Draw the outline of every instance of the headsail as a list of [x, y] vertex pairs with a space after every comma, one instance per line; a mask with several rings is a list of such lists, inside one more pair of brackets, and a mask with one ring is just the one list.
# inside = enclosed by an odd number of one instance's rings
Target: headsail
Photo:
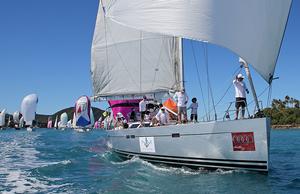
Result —
[[30, 95], [25, 96], [21, 104], [21, 112], [24, 118], [24, 120], [26, 123], [26, 125], [32, 125], [32, 121], [35, 120], [37, 106], [38, 100], [38, 96], [35, 94], [30, 94]]
[[61, 114], [60, 117], [60, 123], [58, 127], [62, 128], [67, 127], [68, 117], [68, 116], [66, 112], [65, 112]]
[[73, 120], [75, 120], [75, 126], [73, 127], [89, 127], [93, 126], [94, 122], [94, 118], [89, 97], [85, 96], [81, 96], [76, 102], [75, 107], [74, 116]]
[[[106, 11], [108, 11], [111, 1], [103, 0], [99, 7], [92, 47], [92, 54], [91, 67], [94, 95], [110, 99], [137, 98], [141, 98], [143, 94], [161, 95], [166, 93], [170, 90], [179, 89], [182, 83], [181, 62], [181, 52], [179, 51], [181, 43], [180, 39], [170, 36], [145, 32], [123, 26], [104, 16]], [[134, 95], [139, 95], [138, 97]]]
[[106, 17], [110, 21], [116, 22], [125, 26], [145, 31], [180, 37], [205, 41], [223, 46], [233, 51], [250, 63], [263, 78], [270, 83], [272, 79], [280, 48], [292, 0], [228, 0], [224, 1], [216, 0], [191, 0], [187, 1], [181, 0], [115, 0], [110, 3], [106, 12]]
[[20, 113], [21, 112], [17, 111], [13, 113], [13, 120], [15, 124], [19, 124], [20, 120]]
[[5, 121], [6, 109], [3, 109], [0, 113], [0, 127], [4, 127], [5, 125]]

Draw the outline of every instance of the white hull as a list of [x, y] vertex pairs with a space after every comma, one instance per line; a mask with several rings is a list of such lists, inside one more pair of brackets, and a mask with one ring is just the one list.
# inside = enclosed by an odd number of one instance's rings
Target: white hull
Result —
[[254, 119], [229, 121], [207, 122], [191, 124], [163, 126], [163, 127], [140, 128], [136, 129], [125, 129], [108, 131], [108, 144], [111, 149], [123, 157], [128, 158], [135, 156], [139, 157], [150, 162], [158, 163], [162, 163], [179, 166], [186, 166], [194, 168], [213, 168], [236, 169], [241, 169], [267, 172], [269, 167], [269, 138], [270, 130], [269, 119], [263, 118], [261, 119]]

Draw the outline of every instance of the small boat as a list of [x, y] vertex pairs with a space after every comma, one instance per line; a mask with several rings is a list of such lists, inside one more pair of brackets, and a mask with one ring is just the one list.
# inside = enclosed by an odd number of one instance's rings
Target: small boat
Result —
[[[208, 71], [208, 60], [207, 44], [215, 44], [228, 49], [242, 58], [240, 62], [247, 75], [255, 102], [255, 113], [251, 118], [240, 120], [228, 120], [217, 119], [217, 113], [211, 120], [210, 117], [204, 122], [156, 127], [148, 127], [136, 125], [130, 125], [134, 128], [107, 130], [109, 147], [116, 153], [125, 158], [137, 156], [149, 162], [196, 168], [208, 168], [241, 169], [268, 172], [269, 168], [270, 124], [270, 119], [260, 114], [260, 107], [249, 69], [248, 64], [271, 86], [274, 76], [274, 72], [285, 30], [292, 1], [288, 0], [246, 0], [242, 1], [232, 0], [221, 1], [213, 0], [170, 1], [166, 0], [124, 0], [106, 1], [102, 0], [99, 6], [92, 47], [91, 71], [94, 95], [93, 99], [101, 101], [118, 100], [141, 100], [144, 95], [149, 99], [157, 100], [162, 103], [164, 99], [172, 97], [171, 92], [183, 90], [185, 86], [184, 71], [185, 64], [183, 59], [184, 45], [184, 39], [189, 39], [198, 44], [203, 44], [204, 60]], [[219, 71], [215, 65], [209, 68]], [[207, 96], [213, 96], [210, 90]]]

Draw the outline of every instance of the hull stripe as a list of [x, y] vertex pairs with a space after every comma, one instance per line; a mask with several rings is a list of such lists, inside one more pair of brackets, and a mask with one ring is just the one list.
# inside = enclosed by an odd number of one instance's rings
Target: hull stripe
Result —
[[147, 161], [155, 163], [160, 163], [173, 164], [179, 166], [199, 167], [213, 168], [217, 168], [236, 169], [244, 169], [251, 170], [266, 171], [268, 170], [266, 165], [261, 165], [245, 164], [221, 163], [207, 162], [189, 161], [185, 161], [173, 159], [161, 158], [149, 157], [137, 154], [128, 154], [124, 152], [120, 152], [115, 150], [113, 151], [115, 152], [121, 156], [128, 159], [128, 158], [132, 158], [133, 156], [137, 156]]
[[138, 153], [126, 151], [120, 150], [113, 148], [111, 149], [115, 152], [126, 154], [129, 155], [137, 155], [141, 157], [152, 157], [159, 158], [157, 157], [164, 158], [171, 158], [178, 159], [195, 160], [193, 161], [198, 160], [215, 161], [233, 162], [248, 163], [254, 163], [267, 164], [267, 161], [263, 161], [249, 160], [238, 160], [226, 159], [222, 159], [204, 158], [186, 157], [174, 156], [158, 155], [142, 153]]
[[[179, 133], [180, 136], [195, 136], [210, 135], [228, 134], [231, 134], [231, 132], [218, 132], [216, 133], [207, 133], [191, 134], [185, 134]], [[147, 136], [143, 135], [134, 135], [137, 137], [172, 137], [172, 134], [167, 134], [163, 135], [145, 135]], [[123, 138], [127, 136], [125, 135], [110, 135], [109, 133], [108, 137], [113, 138]]]

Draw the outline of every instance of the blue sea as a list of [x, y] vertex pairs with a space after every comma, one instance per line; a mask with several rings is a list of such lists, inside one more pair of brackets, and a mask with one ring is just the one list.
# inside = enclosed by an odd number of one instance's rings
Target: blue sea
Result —
[[185, 168], [162, 167], [153, 165], [138, 158], [134, 158], [128, 161], [122, 161], [106, 148], [105, 131], [97, 130], [85, 133], [80, 133], [69, 130], [62, 131], [51, 129], [38, 129], [33, 132], [10, 130], [0, 131], [0, 193], [119, 193], [300, 193], [300, 130], [272, 130], [270, 155], [271, 159], [271, 169], [269, 174], [230, 170], [226, 171], [218, 169], [214, 171], [196, 170]]

